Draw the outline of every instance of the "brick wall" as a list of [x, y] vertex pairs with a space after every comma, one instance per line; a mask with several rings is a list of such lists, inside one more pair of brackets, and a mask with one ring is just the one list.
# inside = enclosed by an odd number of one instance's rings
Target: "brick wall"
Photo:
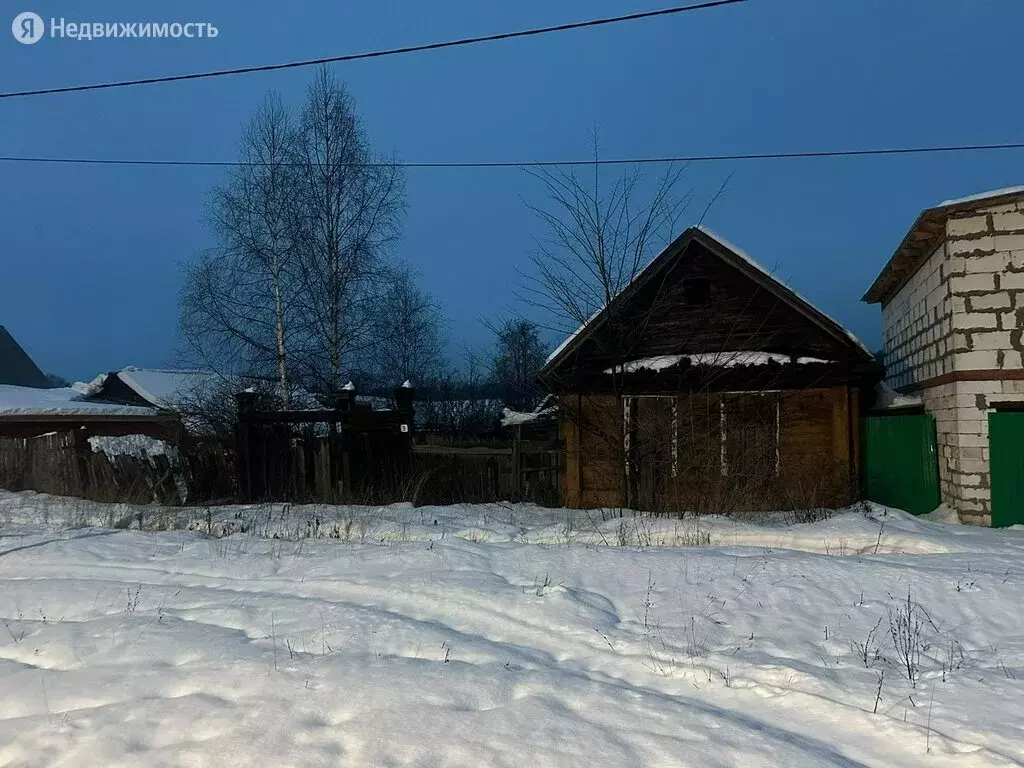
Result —
[[882, 309], [885, 358], [890, 386], [899, 389], [953, 370], [951, 330], [952, 326], [952, 306], [945, 243], [942, 243], [933, 253], [913, 277]]
[[936, 420], [941, 488], [943, 501], [958, 511], [963, 522], [987, 526], [991, 524], [988, 419], [992, 404], [998, 402], [1024, 402], [1024, 381], [1016, 380], [998, 381], [961, 381], [928, 388], [923, 391], [925, 408]]
[[[889, 383], [896, 388], [905, 388], [943, 374], [966, 371], [1019, 370], [1024, 366], [1024, 202], [979, 208], [947, 219], [946, 240], [882, 310]], [[988, 418], [993, 402], [1024, 402], [1024, 380], [954, 381], [923, 388], [924, 407], [936, 420], [942, 500], [958, 511], [964, 522], [987, 525], [991, 523]]]
[[1022, 329], [1024, 325], [1024, 204], [1010, 204], [975, 211], [968, 215], [947, 221], [949, 285], [952, 303], [954, 370], [1020, 369], [1022, 365]]

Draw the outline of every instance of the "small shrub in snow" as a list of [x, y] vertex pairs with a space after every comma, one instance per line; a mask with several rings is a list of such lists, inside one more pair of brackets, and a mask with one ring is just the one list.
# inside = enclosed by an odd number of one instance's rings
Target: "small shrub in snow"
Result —
[[549, 575], [545, 573], [543, 580], [537, 580], [535, 590], [535, 594], [539, 597], [543, 597], [552, 586], [552, 582]]
[[921, 659], [930, 647], [925, 636], [926, 626], [931, 623], [926, 611], [914, 599], [908, 586], [907, 598], [894, 606], [890, 606], [888, 614], [890, 635], [895, 654], [909, 682], [915, 687], [920, 674]]
[[139, 584], [134, 593], [132, 591], [130, 587], [126, 587], [127, 597], [126, 612], [134, 613], [138, 606], [142, 588], [142, 584]]
[[863, 664], [865, 668], [870, 668], [873, 663], [881, 659], [881, 654], [878, 639], [878, 632], [881, 626], [883, 617], [879, 617], [878, 621], [875, 624], [867, 633], [863, 643], [856, 640], [852, 641], [852, 648], [858, 658]]

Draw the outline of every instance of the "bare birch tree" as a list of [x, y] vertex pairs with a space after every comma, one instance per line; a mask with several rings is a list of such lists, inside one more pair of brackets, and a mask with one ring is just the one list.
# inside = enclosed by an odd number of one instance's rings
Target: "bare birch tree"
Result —
[[300, 363], [305, 377], [319, 391], [335, 391], [343, 382], [344, 369], [358, 365], [370, 351], [381, 328], [382, 304], [387, 287], [385, 261], [389, 247], [398, 239], [404, 203], [404, 173], [399, 165], [377, 157], [369, 146], [350, 94], [326, 69], [320, 69], [311, 84], [299, 118], [293, 157], [298, 185], [298, 241], [303, 347]]
[[180, 333], [189, 354], [204, 366], [224, 374], [260, 373], [273, 369], [285, 408], [290, 398], [290, 324], [296, 293], [296, 246], [292, 218], [295, 201], [295, 176], [291, 167], [293, 131], [292, 118], [277, 96], [271, 93], [245, 129], [240, 146], [239, 165], [232, 170], [226, 182], [212, 192], [208, 216], [218, 243], [187, 269], [180, 300]]

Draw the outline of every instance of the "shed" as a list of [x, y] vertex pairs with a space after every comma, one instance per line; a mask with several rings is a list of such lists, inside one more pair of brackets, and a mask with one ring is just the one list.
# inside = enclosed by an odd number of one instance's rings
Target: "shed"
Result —
[[737, 248], [703, 227], [687, 229], [646, 267], [626, 287], [555, 350], [540, 373], [543, 383], [560, 398], [561, 433], [566, 445], [565, 500], [571, 507], [638, 507], [658, 511], [724, 511], [842, 506], [859, 494], [859, 413], [884, 372], [872, 353], [859, 340]]

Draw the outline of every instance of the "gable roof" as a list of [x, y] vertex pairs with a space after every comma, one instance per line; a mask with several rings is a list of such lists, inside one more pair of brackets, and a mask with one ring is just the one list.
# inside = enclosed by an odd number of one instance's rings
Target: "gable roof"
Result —
[[4, 327], [0, 325], [0, 385], [8, 385], [24, 387], [47, 388], [49, 384], [44, 374]]
[[214, 387], [218, 379], [212, 372], [194, 370], [146, 369], [129, 366], [118, 373], [117, 377], [145, 401], [162, 408], [177, 408], [191, 398], [200, 396]]
[[864, 359], [874, 361], [874, 355], [860, 340], [840, 324], [824, 313], [740, 249], [702, 225], [688, 228], [636, 275], [630, 283], [603, 308], [596, 312], [552, 352], [541, 372], [542, 376], [555, 368], [606, 321], [609, 306], [630, 300], [640, 289], [678, 257], [682, 256], [691, 244], [698, 243], [709, 252], [755, 282], [838, 342], [857, 351]]
[[[90, 382], [73, 384], [73, 389], [88, 399], [147, 404], [153, 407], [168, 410], [187, 410], [205, 399], [217, 396], [231, 390], [240, 391], [253, 384], [253, 380], [248, 378], [224, 376], [208, 370], [172, 369], [151, 369], [129, 366], [117, 372], [101, 374]], [[300, 387], [292, 387], [292, 407], [301, 410], [316, 410], [322, 406], [314, 394]]]
[[1024, 200], [1024, 187], [1010, 187], [981, 193], [961, 198], [944, 201], [933, 207], [925, 209], [920, 213], [894, 253], [861, 300], [868, 303], [885, 303], [894, 296], [925, 262], [946, 237], [946, 221], [950, 216], [970, 211], [980, 207], [996, 205]]

